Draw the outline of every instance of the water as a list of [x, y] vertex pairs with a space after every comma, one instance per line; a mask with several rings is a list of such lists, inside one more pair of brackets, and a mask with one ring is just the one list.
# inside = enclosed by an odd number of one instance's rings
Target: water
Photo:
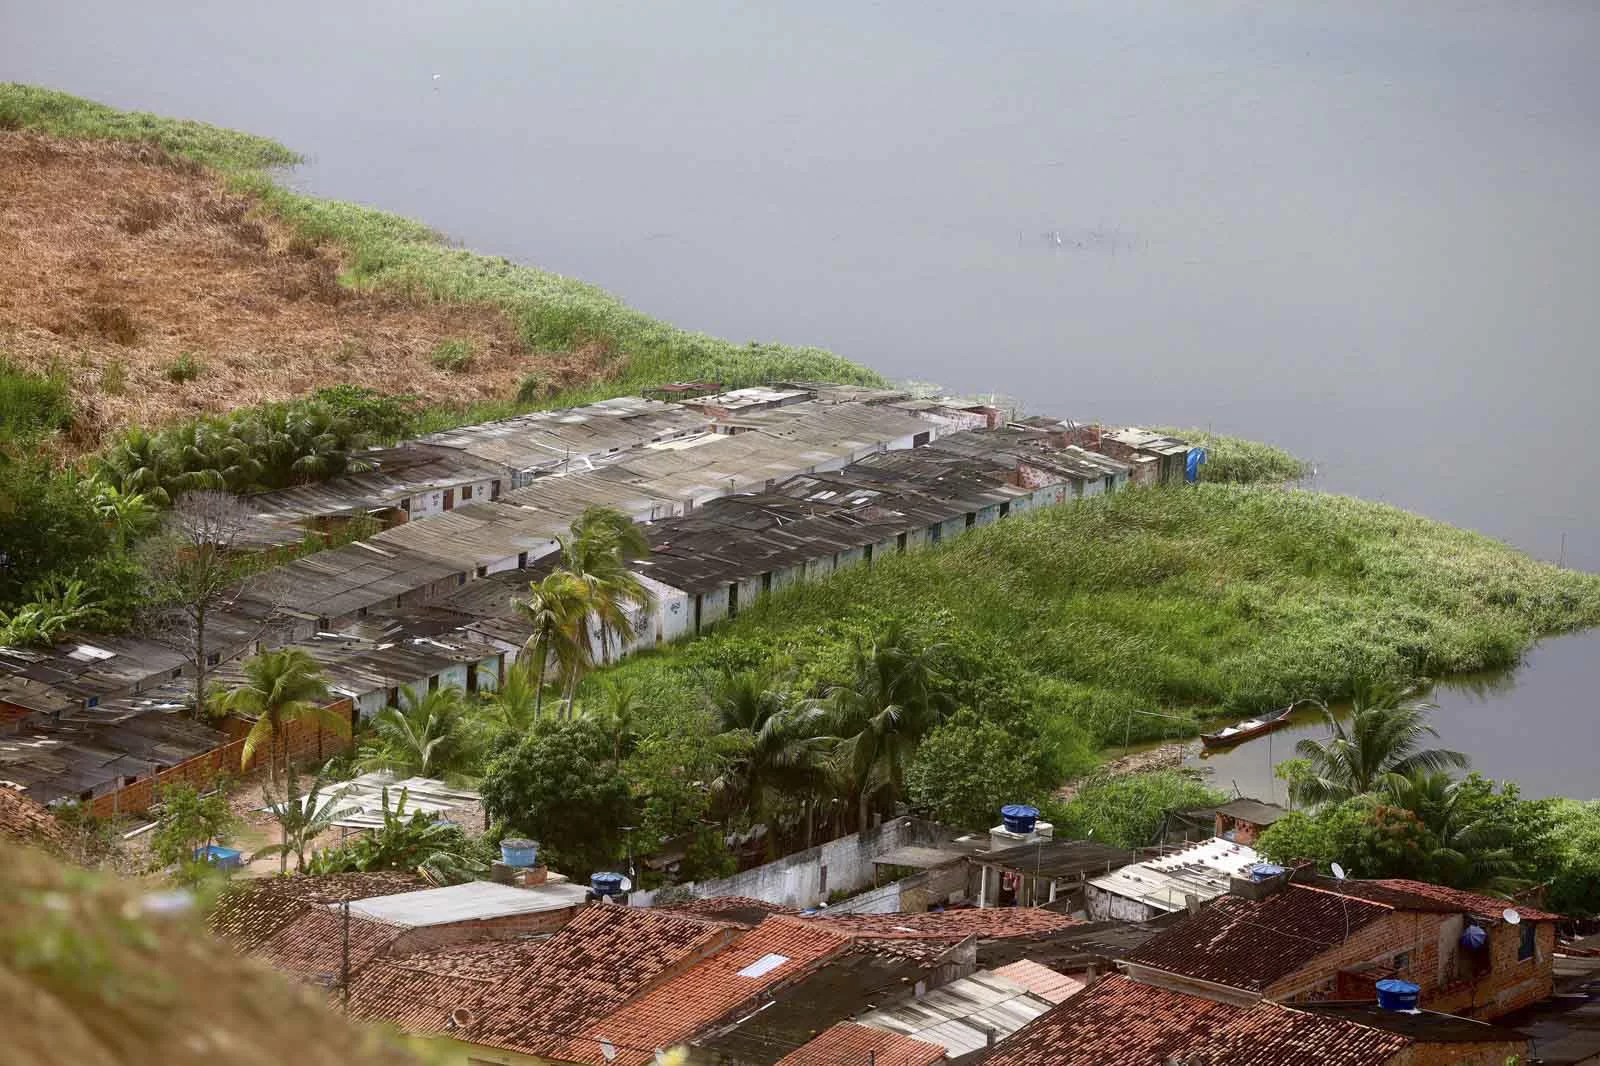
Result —
[[[42, 83], [124, 106], [194, 117], [272, 135], [311, 156], [294, 180], [319, 194], [360, 200], [427, 220], [466, 244], [589, 279], [678, 324], [732, 337], [822, 344], [894, 375], [1025, 397], [1030, 408], [1074, 417], [1195, 424], [1273, 441], [1318, 461], [1321, 487], [1382, 499], [1505, 539], [1538, 556], [1600, 570], [1600, 475], [1588, 422], [1599, 384], [1600, 254], [1600, 9], [1585, 0], [1521, 3], [1130, 0], [1126, 3], [685, 3], [681, 5], [447, 2], [237, 5], [6, 0], [0, 77]], [[1486, 771], [1592, 795], [1589, 693], [1600, 679], [1600, 640], [1588, 635], [1547, 645], [1502, 693], [1447, 701], [1438, 725]]]

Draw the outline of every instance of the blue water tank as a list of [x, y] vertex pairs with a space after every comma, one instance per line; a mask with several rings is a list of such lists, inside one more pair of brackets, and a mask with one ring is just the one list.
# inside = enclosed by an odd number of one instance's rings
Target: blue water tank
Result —
[[1039, 813], [1038, 809], [1030, 805], [1012, 804], [1001, 807], [1003, 827], [1008, 831], [1020, 834], [1028, 834], [1034, 831]]
[[538, 843], [532, 840], [517, 838], [508, 838], [501, 841], [502, 861], [508, 866], [523, 868], [534, 867], [537, 863]]
[[1420, 990], [1419, 986], [1413, 983], [1396, 979], [1384, 979], [1376, 983], [1379, 1008], [1392, 1011], [1411, 1011], [1417, 1009]]
[[1251, 866], [1250, 879], [1255, 882], [1262, 882], [1282, 875], [1287, 872], [1285, 867], [1273, 864], [1262, 863]]
[[612, 896], [621, 894], [624, 877], [621, 873], [609, 872], [591, 874], [591, 889], [596, 896]]

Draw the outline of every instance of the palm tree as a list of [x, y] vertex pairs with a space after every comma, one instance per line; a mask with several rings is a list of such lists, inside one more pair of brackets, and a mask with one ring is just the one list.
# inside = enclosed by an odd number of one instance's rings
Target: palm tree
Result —
[[1341, 802], [1355, 796], [1373, 793], [1392, 780], [1416, 772], [1433, 772], [1466, 767], [1470, 760], [1459, 752], [1423, 747], [1428, 737], [1436, 737], [1438, 732], [1426, 723], [1427, 714], [1436, 708], [1432, 704], [1408, 698], [1405, 693], [1388, 690], [1358, 693], [1348, 721], [1342, 722], [1324, 707], [1331, 731], [1328, 740], [1303, 739], [1296, 745], [1296, 754], [1310, 762], [1310, 772], [1291, 783], [1295, 803], [1312, 807]]
[[619, 652], [639, 634], [639, 623], [632, 611], [648, 612], [654, 604], [654, 597], [629, 565], [648, 554], [648, 543], [641, 528], [624, 514], [611, 508], [591, 505], [573, 524], [570, 537], [561, 540], [566, 568], [590, 586], [591, 610], [595, 616], [602, 664], [609, 662], [613, 640]]
[[453, 687], [443, 687], [419, 695], [415, 688], [407, 687], [401, 693], [402, 705], [387, 708], [374, 717], [372, 724], [374, 743], [362, 749], [359, 762], [364, 770], [387, 770], [403, 776], [433, 776], [457, 770], [468, 754], [463, 733], [466, 703], [463, 691]]
[[143, 533], [154, 525], [157, 518], [155, 508], [143, 493], [126, 491], [113, 482], [98, 479], [91, 482], [95, 512], [122, 546], [128, 547]]
[[743, 814], [753, 823], [767, 826], [769, 845], [775, 847], [783, 805], [799, 799], [804, 803], [808, 838], [815, 796], [826, 789], [829, 778], [827, 754], [831, 739], [825, 736], [823, 709], [810, 704], [790, 708], [760, 673], [749, 671], [725, 674], [712, 693], [712, 703], [729, 757], [724, 771], [712, 781], [711, 792], [725, 812]]
[[277, 779], [277, 749], [283, 747], [287, 762], [287, 726], [294, 721], [311, 721], [348, 736], [349, 721], [320, 702], [328, 697], [329, 689], [321, 667], [309, 654], [299, 648], [263, 651], [244, 663], [246, 682], [224, 696], [223, 706], [227, 712], [256, 717], [256, 721], [245, 738], [241, 758], [241, 768], [248, 767], [262, 743], [269, 744], [269, 777], [275, 783]]
[[306, 852], [316, 838], [333, 827], [335, 823], [355, 813], [359, 808], [341, 804], [353, 789], [347, 785], [324, 796], [323, 791], [334, 779], [331, 763], [327, 763], [315, 773], [310, 789], [303, 795], [298, 794], [292, 763], [286, 770], [286, 790], [280, 798], [270, 784], [265, 790], [268, 809], [279, 824], [281, 842], [258, 850], [254, 857], [280, 855], [280, 874], [286, 873], [288, 856], [292, 853], [296, 858], [296, 873], [304, 873], [306, 868]]
[[589, 586], [567, 570], [555, 570], [539, 581], [531, 583], [527, 599], [513, 603], [533, 630], [524, 648], [524, 655], [532, 655], [534, 676], [540, 684], [534, 710], [536, 720], [542, 711], [543, 682], [553, 655], [565, 689], [574, 686], [583, 669], [592, 664], [592, 650], [586, 635], [586, 622], [591, 602]]
[[953, 710], [954, 699], [938, 686], [931, 660], [935, 649], [918, 650], [899, 626], [892, 625], [868, 648], [858, 636], [854, 646], [851, 683], [833, 687], [827, 700], [830, 719], [839, 738], [838, 760], [849, 778], [858, 805], [860, 828], [865, 828], [875, 800], [881, 797], [892, 801], [904, 795], [904, 772], [919, 742]]
[[487, 695], [485, 705], [489, 718], [501, 733], [522, 734], [528, 732], [538, 720], [542, 683], [526, 658], [513, 663], [507, 670], [504, 682]]
[[1528, 887], [1515, 853], [1515, 829], [1510, 823], [1484, 816], [1483, 810], [1473, 804], [1474, 782], [1458, 780], [1443, 772], [1415, 770], [1405, 775], [1392, 775], [1384, 782], [1381, 801], [1414, 812], [1438, 843], [1429, 857], [1434, 868], [1429, 879], [1458, 888], [1479, 889], [1508, 894]]

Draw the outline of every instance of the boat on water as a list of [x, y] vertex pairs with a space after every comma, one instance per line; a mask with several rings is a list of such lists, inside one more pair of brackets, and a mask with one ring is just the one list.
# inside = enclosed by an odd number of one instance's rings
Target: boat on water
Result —
[[1268, 717], [1248, 719], [1212, 733], [1202, 734], [1200, 738], [1204, 749], [1211, 750], [1231, 747], [1244, 741], [1263, 735], [1288, 724], [1289, 718], [1296, 705], [1292, 704], [1276, 714]]

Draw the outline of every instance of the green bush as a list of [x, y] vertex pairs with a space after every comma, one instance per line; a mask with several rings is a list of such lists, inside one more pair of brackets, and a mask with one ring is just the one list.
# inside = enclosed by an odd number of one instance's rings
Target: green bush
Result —
[[33, 373], [0, 357], [0, 441], [7, 439], [29, 440], [39, 435], [68, 430], [74, 422], [74, 408], [70, 393], [70, 385], [64, 373], [57, 368], [46, 374]]
[[206, 369], [205, 365], [191, 353], [184, 352], [164, 369], [163, 374], [168, 381], [178, 384], [186, 383], [196, 379], [203, 375]]
[[1155, 842], [1167, 811], [1215, 806], [1227, 800], [1225, 795], [1202, 784], [1193, 775], [1180, 771], [1165, 770], [1094, 780], [1085, 784], [1071, 800], [1063, 804], [1050, 803], [1041, 810], [1055, 825], [1055, 832], [1059, 837], [1073, 839], [1091, 838], [1102, 843], [1129, 848], [1148, 846]]
[[470, 369], [475, 355], [475, 347], [470, 340], [456, 338], [440, 341], [430, 353], [429, 361], [434, 368], [453, 373], [461, 373]]

